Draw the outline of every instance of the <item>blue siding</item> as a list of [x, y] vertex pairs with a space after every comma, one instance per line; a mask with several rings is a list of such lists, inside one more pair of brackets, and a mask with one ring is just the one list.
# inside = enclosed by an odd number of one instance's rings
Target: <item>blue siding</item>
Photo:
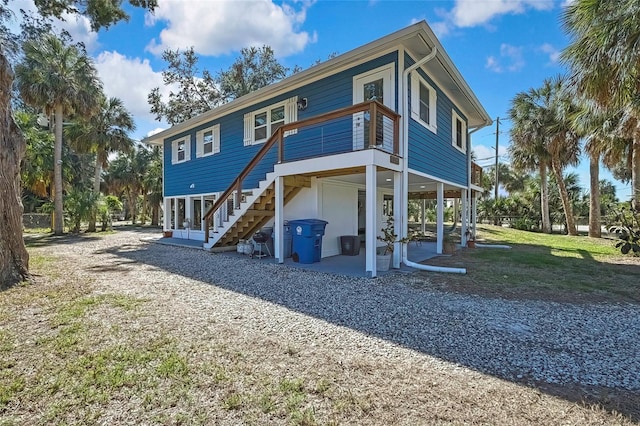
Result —
[[[244, 146], [243, 142], [244, 124], [244, 114], [264, 108], [292, 97], [307, 98], [308, 106], [306, 110], [298, 112], [298, 120], [311, 117], [351, 105], [353, 100], [353, 77], [357, 75], [390, 63], [394, 63], [396, 72], [395, 80], [397, 93], [398, 72], [397, 59], [397, 52], [393, 52], [286, 93], [194, 128], [164, 140], [165, 188], [165, 196], [196, 194], [225, 191], [237, 175], [255, 155], [262, 145]], [[352, 150], [352, 121], [350, 117], [339, 122], [316, 127], [286, 138], [285, 151], [285, 159], [289, 161]], [[211, 156], [196, 159], [196, 132], [216, 124], [220, 124], [220, 152]], [[171, 165], [171, 142], [186, 135], [191, 135], [191, 160], [179, 164]], [[277, 152], [274, 148], [244, 182], [243, 188], [254, 188], [266, 173], [273, 170], [273, 165], [276, 159]]]
[[[451, 182], [466, 186], [468, 182], [467, 155], [454, 147], [452, 143], [452, 108], [466, 123], [467, 119], [462, 113], [432, 80], [419, 68], [420, 75], [437, 91], [437, 135], [410, 117], [409, 122], [409, 154], [408, 163], [410, 168]], [[405, 58], [405, 67], [409, 66], [416, 62], [406, 53]], [[411, 98], [411, 84], [409, 80], [409, 99]], [[411, 105], [411, 101], [409, 101], [409, 109]]]

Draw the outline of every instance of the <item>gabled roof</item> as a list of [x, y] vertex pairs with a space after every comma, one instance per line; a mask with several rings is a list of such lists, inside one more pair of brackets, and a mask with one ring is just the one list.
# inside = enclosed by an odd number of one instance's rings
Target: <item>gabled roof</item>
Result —
[[437, 56], [424, 66], [428, 73], [453, 99], [466, 116], [471, 128], [490, 124], [492, 120], [449, 57], [440, 42], [424, 20], [312, 67], [199, 115], [142, 140], [147, 143], [161, 145], [165, 139], [220, 117], [303, 86], [309, 83], [348, 68], [359, 62], [375, 56], [390, 49], [403, 45], [414, 58], [418, 60], [430, 53], [433, 47], [437, 47]]

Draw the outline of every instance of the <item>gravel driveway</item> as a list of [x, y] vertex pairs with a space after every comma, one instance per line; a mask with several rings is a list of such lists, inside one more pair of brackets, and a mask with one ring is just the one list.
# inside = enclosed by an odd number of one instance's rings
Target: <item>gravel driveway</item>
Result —
[[[629, 304], [571, 304], [534, 301], [511, 301], [428, 291], [413, 286], [430, 277], [416, 274], [397, 274], [375, 279], [346, 277], [306, 271], [219, 254], [149, 243], [158, 236], [158, 231], [124, 231], [111, 236], [60, 246], [55, 250], [60, 254], [82, 257], [93, 266], [86, 266], [87, 274], [94, 274], [102, 268], [108, 273], [134, 261], [141, 266], [126, 269], [126, 279], [137, 286], [133, 291], [170, 293], [173, 300], [186, 299], [204, 312], [214, 309], [217, 316], [242, 321], [245, 328], [263, 333], [289, 336], [292, 342], [309, 342], [322, 346], [339, 344], [341, 348], [373, 352], [392, 357], [413, 357], [424, 354], [512, 381], [525, 382], [531, 381], [565, 385], [570, 384], [640, 391], [640, 307]], [[211, 292], [190, 292], [192, 280], [212, 284]], [[114, 282], [122, 292], [122, 282]], [[413, 351], [402, 350], [399, 345]]]

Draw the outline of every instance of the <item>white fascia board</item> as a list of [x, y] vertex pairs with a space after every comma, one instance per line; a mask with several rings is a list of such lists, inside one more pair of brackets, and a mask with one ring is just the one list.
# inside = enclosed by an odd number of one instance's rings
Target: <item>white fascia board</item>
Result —
[[273, 98], [287, 91], [294, 90], [305, 85], [353, 67], [379, 56], [398, 50], [404, 39], [414, 37], [429, 27], [422, 21], [379, 39], [359, 47], [353, 50], [307, 69], [282, 80], [208, 111], [149, 137], [143, 139], [143, 142], [154, 145], [162, 145], [165, 139], [207, 122], [254, 104]]
[[[453, 79], [459, 86], [463, 92], [467, 94], [469, 99], [475, 106], [477, 110], [485, 119], [485, 125], [489, 125], [492, 121], [489, 115], [482, 105], [453, 62], [442, 45], [429, 26], [423, 20], [417, 25], [421, 25], [423, 30], [427, 33], [428, 38], [435, 44], [438, 50], [438, 54], [437, 57], [442, 58], [447, 69]], [[475, 127], [470, 125], [469, 127]]]
[[366, 149], [357, 151], [321, 157], [317, 157], [288, 163], [277, 164], [274, 169], [275, 173], [281, 176], [310, 173], [315, 173], [330, 170], [343, 169], [374, 164], [374, 165], [396, 171], [401, 171], [401, 165], [392, 164], [390, 160], [390, 154], [374, 149]]

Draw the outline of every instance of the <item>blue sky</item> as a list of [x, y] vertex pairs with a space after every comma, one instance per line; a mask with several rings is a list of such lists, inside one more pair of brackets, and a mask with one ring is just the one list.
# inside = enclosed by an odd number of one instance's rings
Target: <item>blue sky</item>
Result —
[[[154, 16], [131, 8], [131, 20], [96, 34], [91, 32], [86, 21], [73, 18], [62, 24], [78, 41], [83, 41], [94, 58], [108, 95], [121, 98], [134, 116], [138, 127], [134, 137], [140, 139], [157, 129], [167, 127], [166, 123], [157, 122], [149, 112], [146, 96], [154, 86], [162, 87], [161, 72], [165, 65], [161, 58], [163, 49], [195, 47], [201, 58], [200, 66], [214, 72], [228, 68], [244, 46], [266, 44], [273, 47], [280, 61], [288, 67], [297, 65], [306, 68], [319, 59], [325, 60], [332, 53], [343, 53], [421, 20], [426, 20], [440, 39], [447, 52], [491, 116], [502, 118], [499, 147], [500, 161], [509, 161], [505, 151], [509, 142], [507, 114], [510, 101], [516, 93], [540, 86], [544, 79], [565, 72], [565, 67], [557, 61], [559, 53], [569, 42], [560, 25], [562, 12], [568, 0], [424, 0], [402, 1], [380, 0], [293, 0], [289, 1], [253, 0], [158, 0], [159, 6]], [[471, 138], [480, 165], [491, 165], [495, 157], [495, 126], [477, 131]], [[588, 162], [585, 158], [577, 170], [583, 187], [588, 187]], [[616, 182], [618, 198], [627, 199], [630, 193], [630, 186]], [[33, 8], [32, 0], [12, 0], [11, 7]], [[601, 178], [614, 180], [607, 171], [602, 170]]]

